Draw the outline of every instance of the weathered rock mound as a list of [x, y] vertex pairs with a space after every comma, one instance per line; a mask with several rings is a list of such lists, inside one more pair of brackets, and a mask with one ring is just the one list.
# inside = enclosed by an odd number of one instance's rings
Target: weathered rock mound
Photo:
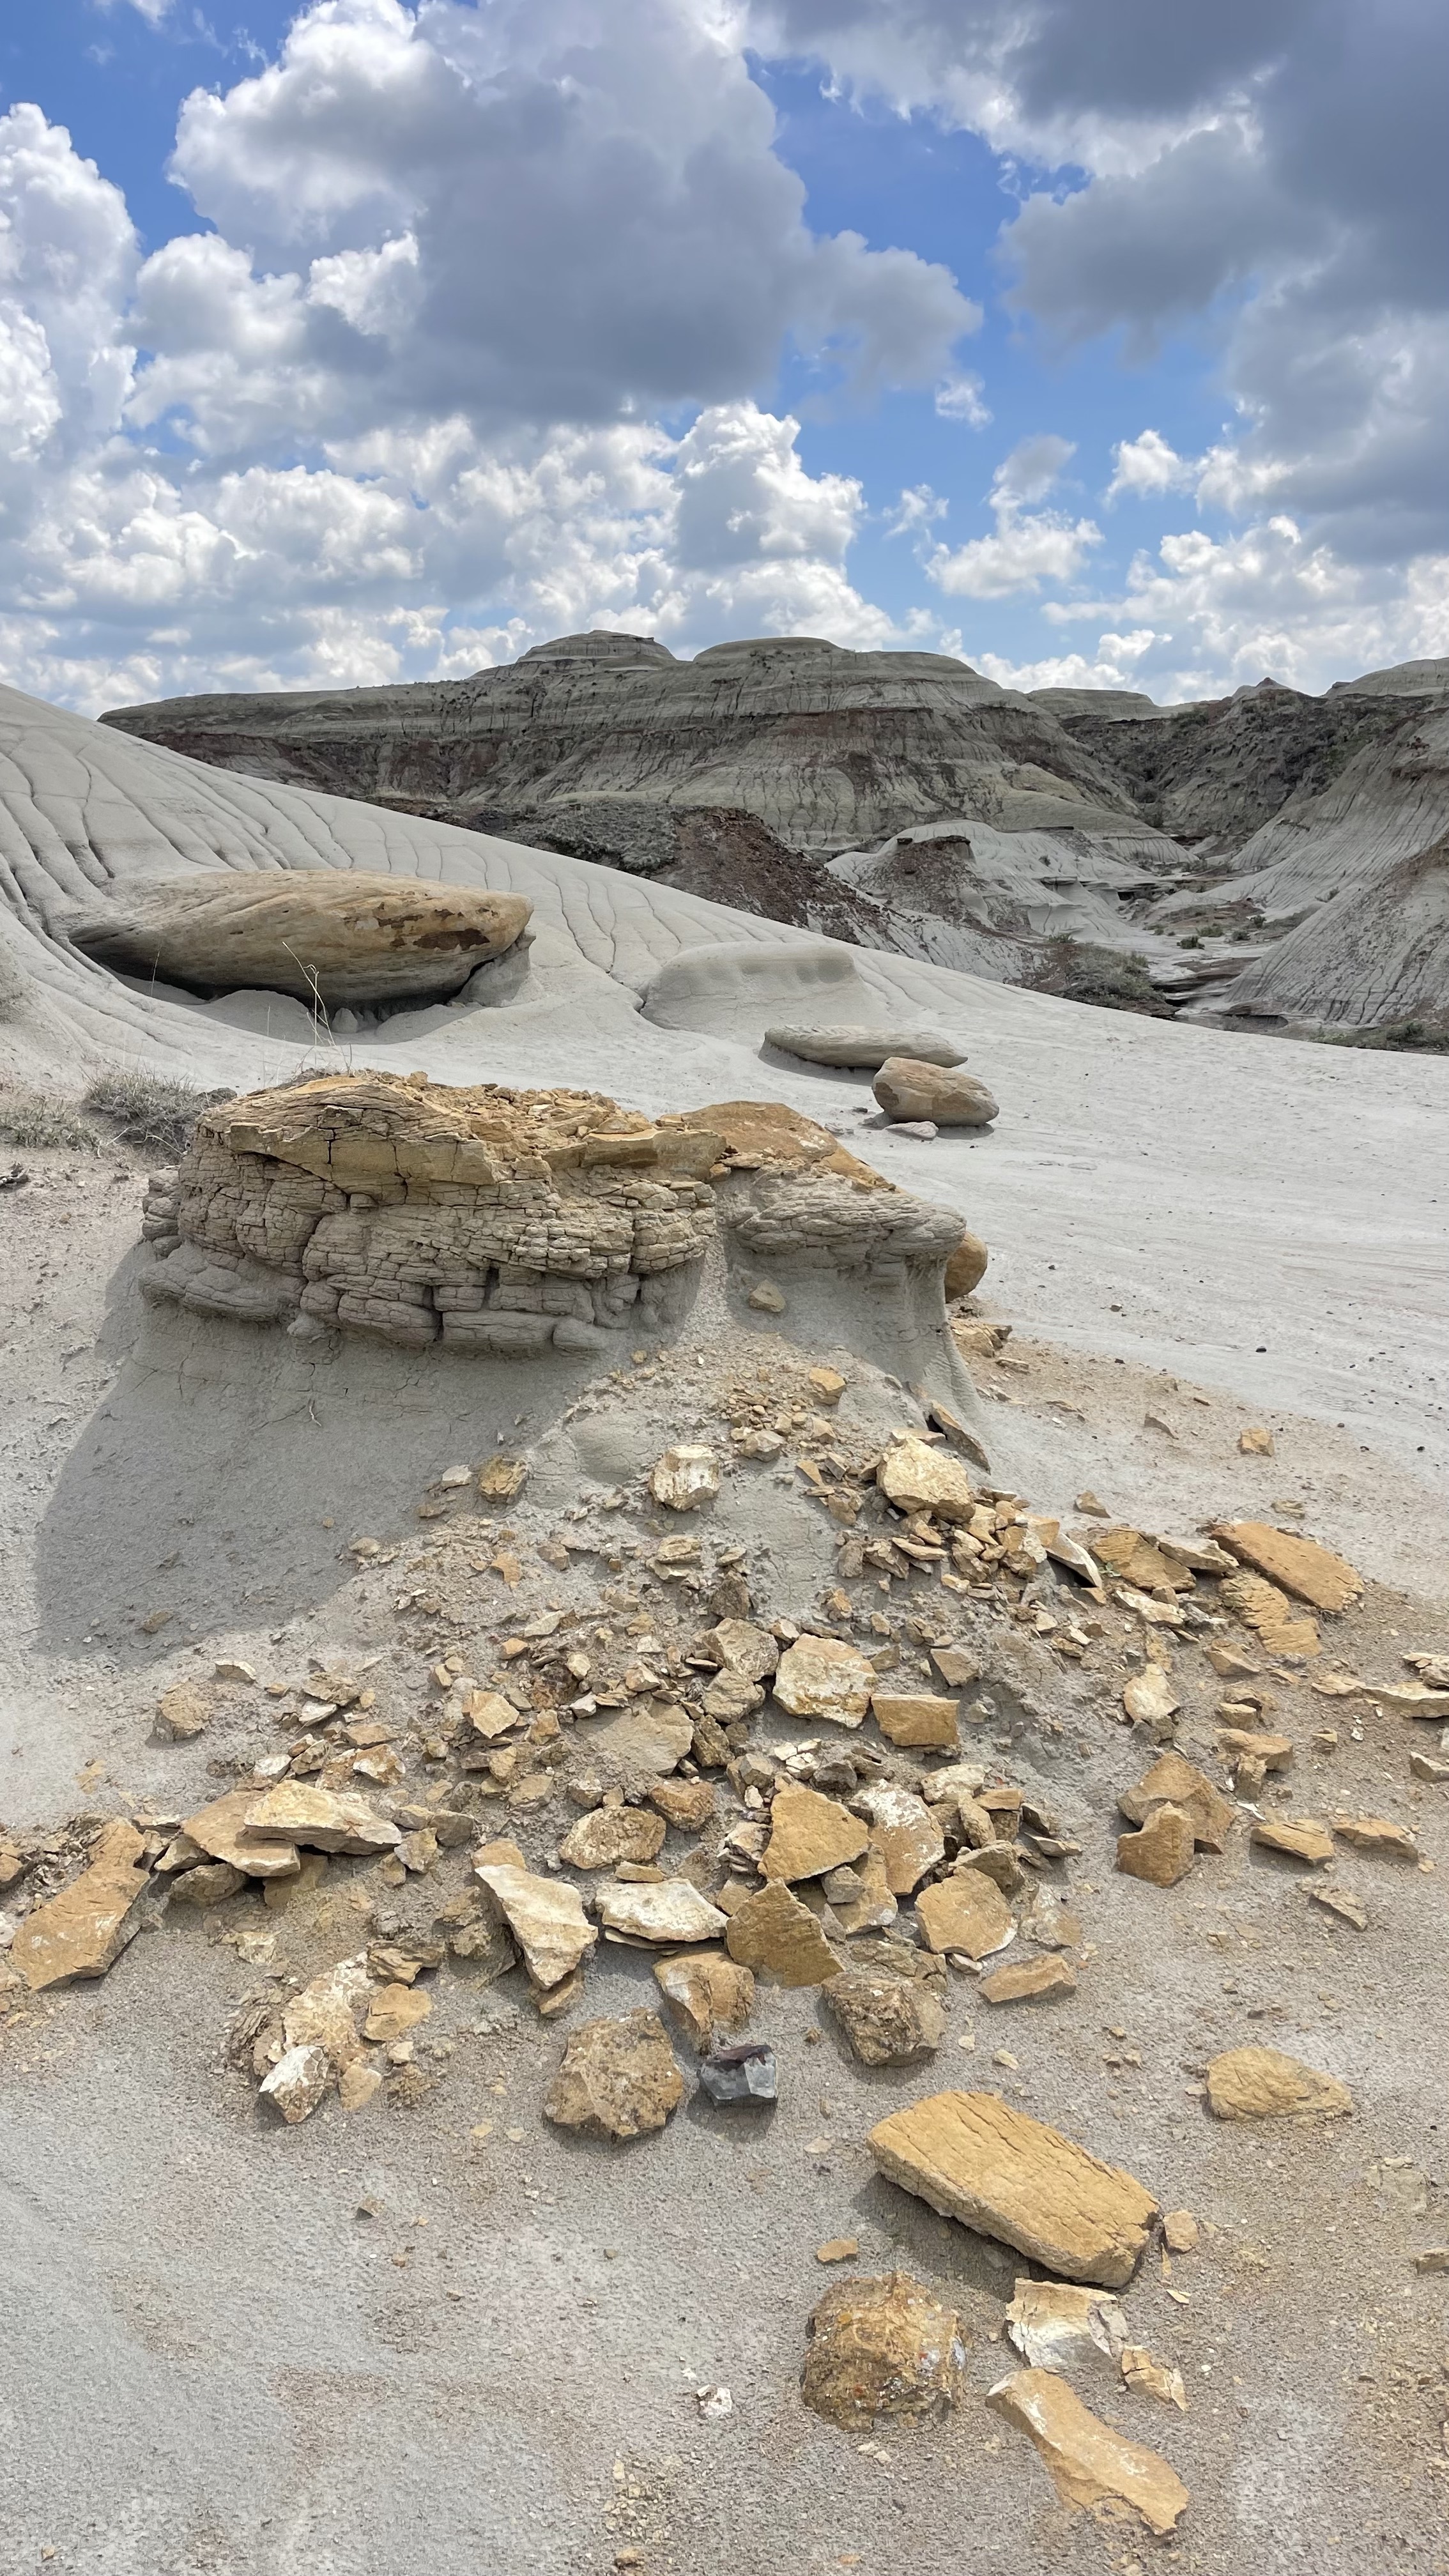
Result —
[[522, 896], [318, 868], [304, 872], [264, 875], [217, 874], [134, 881], [104, 906], [79, 913], [69, 932], [76, 946], [114, 971], [210, 994], [248, 988], [279, 992], [332, 1009], [445, 999], [458, 992], [476, 970], [511, 949], [526, 930], [533, 906]]

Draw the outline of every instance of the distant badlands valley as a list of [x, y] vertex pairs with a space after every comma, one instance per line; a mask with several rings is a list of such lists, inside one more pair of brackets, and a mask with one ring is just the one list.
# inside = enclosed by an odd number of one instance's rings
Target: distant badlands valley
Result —
[[1449, 1041], [1449, 660], [1410, 662], [1308, 696], [1267, 679], [1228, 698], [1163, 708], [1130, 691], [1004, 691], [956, 659], [923, 653], [857, 653], [809, 638], [742, 640], [680, 660], [654, 640], [602, 631], [560, 639], [458, 683], [296, 694], [198, 696], [115, 710], [102, 720], [144, 740], [257, 779], [303, 786], [569, 855], [859, 945], [1087, 1001], [1251, 1031], [1441, 1049]]

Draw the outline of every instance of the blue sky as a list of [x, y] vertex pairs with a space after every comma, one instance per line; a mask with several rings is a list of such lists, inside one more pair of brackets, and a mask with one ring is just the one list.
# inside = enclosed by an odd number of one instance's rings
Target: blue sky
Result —
[[184, 688], [329, 685], [460, 673], [582, 624], [656, 632], [677, 651], [758, 630], [959, 653], [1006, 685], [1140, 686], [1162, 700], [1221, 692], [1270, 672], [1306, 687], [1449, 645], [1449, 494], [1442, 434], [1449, 328], [1438, 162], [1404, 152], [1447, 31], [1429, 0], [1379, 0], [1370, 69], [1345, 0], [1235, 0], [1191, 23], [1134, 0], [628, 0], [247, 0], [52, 0], [0, 26], [0, 678], [86, 708]]

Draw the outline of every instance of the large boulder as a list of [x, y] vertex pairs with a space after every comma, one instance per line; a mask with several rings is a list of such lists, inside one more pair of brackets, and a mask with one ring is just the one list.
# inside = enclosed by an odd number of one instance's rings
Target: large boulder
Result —
[[327, 1009], [438, 1001], [457, 993], [477, 969], [512, 948], [528, 926], [532, 905], [521, 895], [320, 867], [271, 873], [196, 872], [185, 877], [132, 879], [105, 906], [84, 912], [67, 926], [74, 944], [114, 971], [210, 994], [253, 988], [286, 994]]

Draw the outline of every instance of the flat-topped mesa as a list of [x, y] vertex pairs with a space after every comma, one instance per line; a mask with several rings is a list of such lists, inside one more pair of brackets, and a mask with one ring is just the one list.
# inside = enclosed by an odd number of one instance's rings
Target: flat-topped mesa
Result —
[[430, 1344], [499, 1356], [607, 1350], [653, 1282], [702, 1259], [713, 1233], [713, 1195], [701, 1175], [719, 1155], [720, 1139], [690, 1130], [667, 1134], [601, 1095], [564, 1090], [514, 1091], [494, 1084], [465, 1088], [372, 1073], [312, 1079], [205, 1111], [175, 1180], [163, 1179], [147, 1198], [144, 1229], [163, 1256], [141, 1293], [198, 1313], [289, 1324], [302, 1337], [336, 1327], [417, 1349]]
[[192, 1313], [284, 1326], [303, 1340], [335, 1331], [367, 1334], [402, 1347], [529, 1358], [551, 1352], [617, 1355], [622, 1333], [666, 1335], [680, 1325], [712, 1247], [722, 1240], [719, 1285], [744, 1310], [763, 1262], [786, 1277], [802, 1323], [862, 1352], [879, 1342], [883, 1364], [922, 1378], [936, 1367], [959, 1401], [944, 1313], [944, 1270], [961, 1237], [960, 1218], [899, 1191], [801, 1114], [773, 1102], [732, 1102], [653, 1120], [593, 1092], [451, 1086], [373, 1072], [312, 1078], [206, 1109], [178, 1172], [153, 1178], [142, 1225], [158, 1256], [141, 1294]]

